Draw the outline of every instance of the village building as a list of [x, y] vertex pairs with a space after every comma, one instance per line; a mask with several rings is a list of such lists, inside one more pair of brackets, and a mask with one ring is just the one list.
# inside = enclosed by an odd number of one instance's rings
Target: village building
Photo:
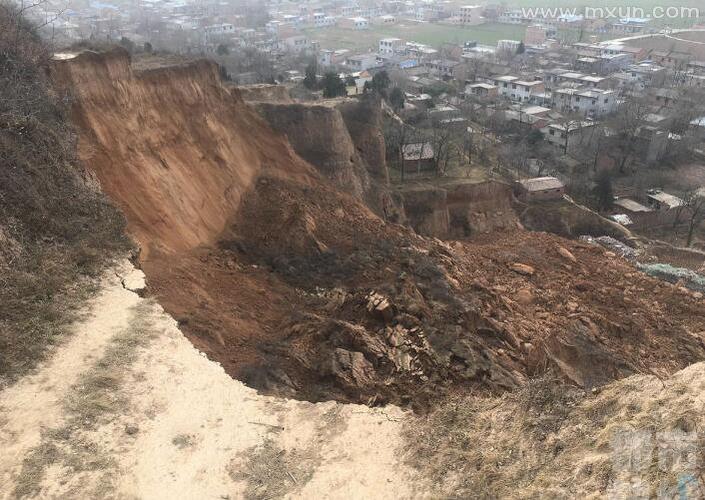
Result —
[[353, 17], [351, 18], [344, 18], [340, 20], [338, 24], [341, 28], [358, 31], [365, 30], [369, 29], [369, 23], [366, 18], [358, 17]]
[[473, 84], [466, 85], [465, 94], [467, 96], [475, 96], [482, 99], [489, 99], [496, 98], [499, 94], [499, 90], [497, 86], [492, 84], [484, 83], [477, 83]]
[[667, 211], [678, 208], [684, 204], [683, 199], [665, 192], [659, 189], [652, 189], [647, 192], [646, 196], [650, 207], [655, 210], [662, 211]]
[[392, 56], [396, 54], [400, 54], [404, 52], [406, 47], [405, 41], [399, 38], [384, 38], [379, 41], [378, 46], [378, 53], [383, 56]]
[[416, 170], [417, 172], [431, 170], [435, 169], [435, 154], [433, 146], [427, 142], [420, 142], [403, 145], [401, 153], [403, 157], [404, 169], [406, 171], [411, 171]]
[[562, 199], [565, 193], [565, 186], [560, 180], [555, 177], [537, 177], [535, 178], [521, 180], [517, 182], [518, 198], [524, 202], [554, 200]]
[[363, 54], [351, 56], [346, 58], [345, 65], [347, 66], [353, 71], [364, 71], [378, 66], [377, 59], [377, 55], [373, 53]]
[[482, 24], [486, 21], [483, 16], [484, 12], [484, 7], [480, 5], [466, 5], [460, 7], [459, 12], [459, 20], [461, 25], [468, 26], [473, 26]]

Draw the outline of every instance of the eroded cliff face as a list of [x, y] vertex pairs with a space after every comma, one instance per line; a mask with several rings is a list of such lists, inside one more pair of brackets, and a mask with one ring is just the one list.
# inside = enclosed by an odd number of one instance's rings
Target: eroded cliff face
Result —
[[518, 218], [512, 206], [513, 196], [511, 186], [495, 180], [481, 183], [456, 181], [447, 185], [433, 186], [424, 184], [407, 186], [401, 189], [404, 210], [409, 224], [420, 234], [445, 239], [462, 239], [491, 232], [516, 229], [519, 225]]
[[389, 185], [389, 173], [386, 161], [385, 139], [382, 130], [383, 123], [382, 108], [380, 98], [371, 93], [363, 96], [356, 100], [347, 100], [340, 103], [337, 107], [341, 114], [346, 125], [355, 148], [364, 162], [370, 175], [377, 185]]
[[255, 107], [272, 128], [286, 138], [293, 147], [296, 153], [313, 165], [327, 178], [342, 190], [363, 200], [370, 188], [370, 178], [366, 167], [355, 146], [340, 112], [334, 106], [313, 104], [259, 103]]
[[[101, 54], [85, 52], [73, 59], [54, 64], [54, 80], [60, 85], [75, 89], [76, 95], [73, 117], [82, 132], [79, 142], [80, 155], [96, 175], [104, 191], [117, 201], [127, 217], [130, 231], [147, 252], [154, 249], [165, 252], [183, 251], [214, 242], [240, 204], [243, 194], [263, 171], [276, 172], [305, 182], [313, 172], [291, 149], [287, 143], [274, 135], [256, 113], [244, 105], [237, 91], [228, 89], [221, 84], [217, 66], [207, 61], [199, 61], [185, 65], [133, 71], [128, 54], [119, 48], [109, 53]], [[289, 165], [286, 170], [270, 167], [282, 163]]]
[[[74, 114], [82, 158], [127, 216], [130, 232], [145, 248], [140, 261], [152, 294], [177, 321], [191, 341], [234, 376], [261, 390], [314, 400], [335, 399], [378, 404], [389, 402], [421, 406], [441, 396], [471, 387], [497, 391], [519, 387], [532, 375], [551, 369], [586, 388], [644, 369], [663, 375], [705, 358], [703, 300], [693, 294], [653, 280], [596, 246], [510, 228], [470, 242], [447, 243], [419, 236], [374, 214], [358, 198], [342, 191], [293, 151], [288, 142], [219, 80], [216, 66], [206, 62], [134, 72], [126, 52], [117, 51], [106, 54], [87, 53], [55, 65], [54, 80], [75, 90]], [[490, 188], [478, 194], [446, 188], [444, 197], [448, 224], [457, 216], [479, 230], [485, 227], [473, 214], [496, 208]], [[342, 118], [321, 112], [337, 131], [351, 139], [344, 147], [322, 141], [319, 134], [311, 139], [331, 167], [341, 163], [373, 153], [359, 151]], [[475, 207], [468, 207], [462, 199], [477, 194]], [[295, 112], [292, 119], [308, 115], [304, 108]]]
[[284, 102], [253, 102], [254, 106], [275, 131], [283, 135], [291, 144], [296, 152], [315, 167], [339, 189], [361, 200], [376, 213], [388, 221], [401, 222], [405, 220], [399, 200], [394, 198], [389, 188], [389, 174], [386, 162], [384, 138], [381, 129], [382, 116], [380, 99], [373, 96], [365, 96], [358, 100], [333, 100], [315, 104]]

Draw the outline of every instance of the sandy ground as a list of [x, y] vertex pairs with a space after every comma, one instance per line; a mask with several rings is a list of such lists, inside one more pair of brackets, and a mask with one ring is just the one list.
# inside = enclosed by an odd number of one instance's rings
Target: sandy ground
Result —
[[0, 394], [0, 497], [83, 498], [109, 497], [114, 498], [394, 498], [415, 496], [410, 471], [403, 463], [402, 426], [406, 416], [398, 407], [375, 408], [331, 402], [315, 404], [262, 396], [226, 375], [219, 365], [208, 360], [184, 338], [173, 319], [156, 304], [124, 288], [120, 278], [130, 273], [125, 266], [106, 277], [101, 293], [92, 301], [84, 320], [75, 326], [75, 332], [40, 369]]

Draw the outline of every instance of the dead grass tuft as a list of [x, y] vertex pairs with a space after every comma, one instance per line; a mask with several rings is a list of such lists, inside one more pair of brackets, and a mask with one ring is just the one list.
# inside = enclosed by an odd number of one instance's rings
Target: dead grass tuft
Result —
[[230, 477], [236, 481], [247, 481], [247, 487], [244, 495], [245, 499], [265, 499], [282, 498], [307, 483], [313, 475], [313, 469], [305, 465], [312, 460], [312, 452], [296, 450], [289, 452], [277, 446], [274, 440], [268, 438], [262, 445], [250, 449], [246, 454], [244, 467], [235, 469], [235, 463], [231, 464]]

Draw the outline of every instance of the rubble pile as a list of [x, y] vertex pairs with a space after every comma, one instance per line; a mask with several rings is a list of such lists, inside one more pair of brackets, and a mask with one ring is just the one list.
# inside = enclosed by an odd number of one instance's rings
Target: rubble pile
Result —
[[[534, 376], [551, 370], [572, 383], [588, 388], [637, 372], [667, 375], [705, 358], [703, 296], [645, 275], [620, 257], [627, 249], [599, 239], [610, 248], [509, 227], [499, 233], [474, 233], [472, 241], [452, 242], [420, 236], [409, 228], [383, 221], [358, 198], [347, 194], [294, 152], [293, 147], [220, 80], [217, 65], [202, 62], [135, 72], [125, 52], [114, 51], [107, 54], [87, 53], [57, 64], [54, 78], [77, 95], [73, 108], [82, 159], [125, 214], [130, 232], [142, 249], [139, 262], [154, 296], [199, 350], [222, 365], [228, 373], [263, 391], [317, 401], [332, 399], [370, 404], [397, 403], [422, 409], [435, 399], [458, 391], [499, 392], [518, 387]], [[357, 129], [355, 137], [369, 146], [365, 158], [375, 158], [376, 146]]]

